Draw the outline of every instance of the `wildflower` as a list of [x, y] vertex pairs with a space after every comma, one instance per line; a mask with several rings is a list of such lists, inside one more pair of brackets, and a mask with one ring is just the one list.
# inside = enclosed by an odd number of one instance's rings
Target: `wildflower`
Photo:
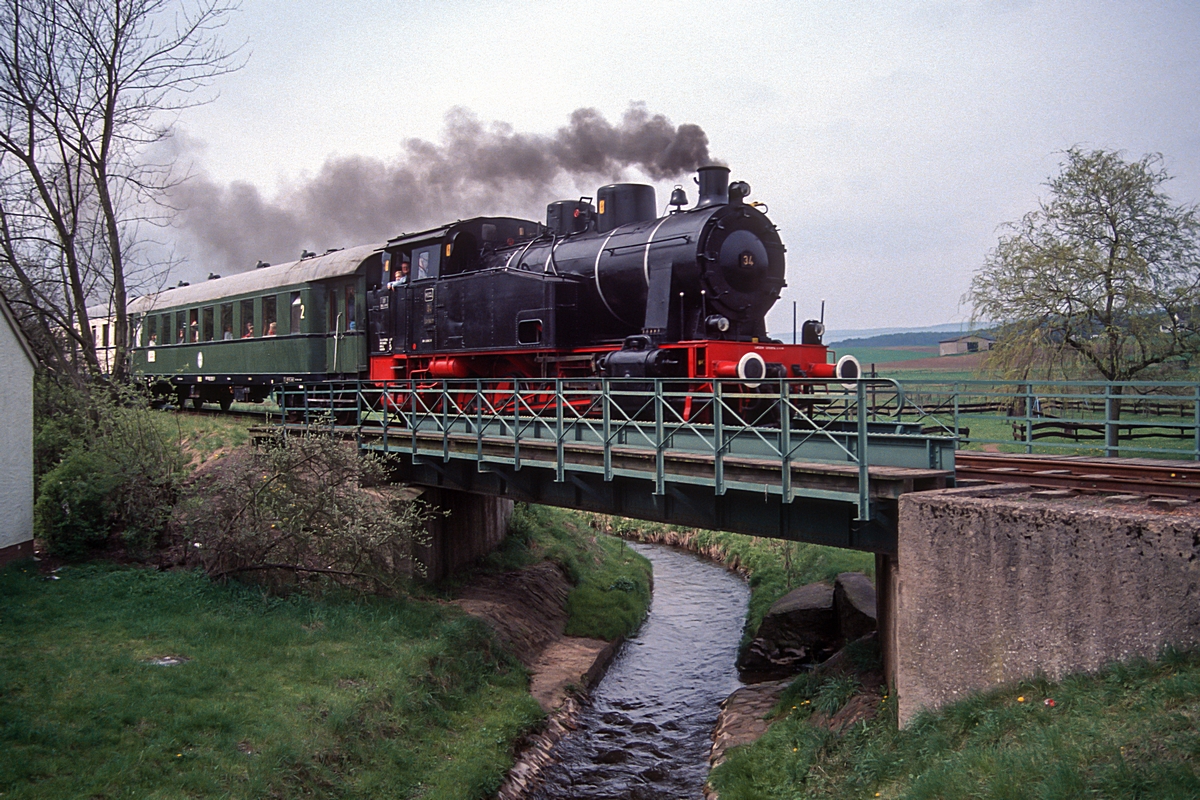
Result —
[[1016, 699], [1018, 703], [1023, 703], [1025, 700], [1024, 696], [1020, 696]]
[[1044, 701], [1044, 705], [1048, 707], [1054, 707], [1056, 704], [1054, 699], [1050, 698], [1046, 698]]

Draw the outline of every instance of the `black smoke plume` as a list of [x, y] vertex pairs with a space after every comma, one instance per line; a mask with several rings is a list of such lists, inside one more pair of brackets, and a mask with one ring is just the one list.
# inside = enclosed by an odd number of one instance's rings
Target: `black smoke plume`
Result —
[[267, 198], [254, 186], [240, 181], [222, 186], [198, 173], [174, 189], [171, 203], [181, 211], [181, 226], [197, 244], [205, 266], [227, 274], [249, 268], [259, 259], [278, 262], [296, 259], [304, 248], [315, 250], [380, 241], [397, 234], [476, 215], [538, 215], [562, 179], [619, 180], [630, 167], [655, 180], [669, 180], [710, 162], [707, 134], [695, 124], [673, 125], [664, 115], [649, 113], [642, 104], [633, 104], [615, 126], [593, 108], [578, 108], [554, 135], [520, 133], [504, 122], [486, 125], [469, 111], [458, 107], [447, 113], [440, 143], [407, 139], [399, 156], [391, 162], [360, 156], [330, 157], [314, 177]]

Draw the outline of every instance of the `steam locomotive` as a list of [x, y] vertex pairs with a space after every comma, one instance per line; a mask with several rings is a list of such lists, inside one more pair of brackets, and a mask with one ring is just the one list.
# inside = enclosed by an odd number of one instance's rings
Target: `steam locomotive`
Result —
[[279, 386], [317, 380], [365, 378], [375, 381], [481, 378], [506, 380], [603, 377], [667, 378], [698, 386], [717, 377], [735, 379], [751, 389], [767, 378], [856, 379], [860, 365], [849, 355], [831, 364], [820, 319], [804, 321], [797, 344], [769, 339], [764, 318], [785, 285], [785, 249], [776, 229], [757, 204], [745, 202], [751, 188], [744, 182], [730, 182], [727, 167], [709, 165], [698, 170], [699, 201], [691, 208], [681, 187], [674, 190], [667, 215], [659, 216], [653, 186], [624, 183], [603, 186], [594, 197], [550, 203], [545, 223], [506, 217], [480, 217], [393, 238], [385, 243], [303, 256], [301, 260], [180, 287], [137, 300], [130, 307], [134, 331], [133, 369], [155, 388], [196, 404], [262, 399]]

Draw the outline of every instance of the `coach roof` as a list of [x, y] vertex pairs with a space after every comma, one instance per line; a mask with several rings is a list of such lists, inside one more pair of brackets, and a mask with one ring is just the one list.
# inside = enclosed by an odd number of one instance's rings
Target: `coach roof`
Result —
[[276, 288], [353, 275], [368, 257], [383, 251], [383, 244], [373, 244], [348, 248], [296, 261], [248, 271], [187, 286], [179, 287], [138, 298], [130, 303], [129, 312], [142, 314], [166, 308], [198, 305], [237, 296], [257, 294]]

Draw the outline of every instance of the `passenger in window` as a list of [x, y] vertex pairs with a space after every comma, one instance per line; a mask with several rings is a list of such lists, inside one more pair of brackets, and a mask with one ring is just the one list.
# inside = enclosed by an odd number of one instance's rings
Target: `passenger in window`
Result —
[[267, 331], [265, 335], [269, 337], [272, 336], [276, 336], [276, 322], [271, 322], [268, 326]]
[[230, 340], [234, 339], [232, 331], [230, 327], [226, 327], [224, 332], [223, 339], [226, 340]]
[[148, 347], [156, 347], [156, 334], [154, 333], [149, 334]]
[[401, 263], [400, 268], [395, 271], [393, 280], [388, 285], [389, 290], [408, 283], [410, 271], [410, 263], [408, 259], [404, 258]]
[[181, 327], [178, 331], [176, 341], [178, 343], [183, 343], [185, 340], [185, 329]]
[[245, 332], [242, 338], [254, 338], [254, 329], [252, 323], [247, 323]]

